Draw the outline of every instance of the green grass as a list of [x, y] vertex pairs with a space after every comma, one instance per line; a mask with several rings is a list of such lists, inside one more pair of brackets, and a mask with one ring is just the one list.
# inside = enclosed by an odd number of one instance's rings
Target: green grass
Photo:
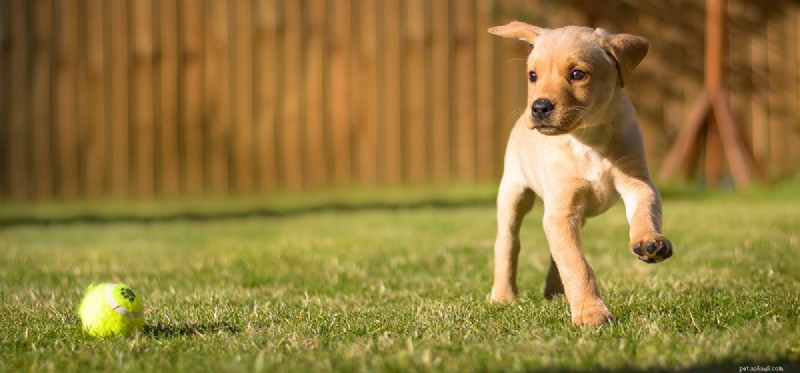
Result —
[[[450, 196], [440, 188], [411, 192], [351, 193], [208, 201], [159, 201], [134, 205], [118, 202], [99, 203], [7, 204], [0, 208], [0, 371], [253, 371], [276, 372], [520, 371], [673, 370], [738, 372], [740, 367], [773, 366], [790, 372], [800, 367], [800, 189], [797, 184], [741, 194], [665, 193], [665, 228], [676, 248], [675, 256], [662, 264], [648, 265], [637, 261], [627, 248], [627, 226], [621, 205], [587, 224], [584, 235], [588, 257], [598, 277], [604, 297], [618, 320], [601, 328], [576, 328], [571, 324], [565, 299], [546, 301], [541, 294], [549, 257], [541, 227], [541, 203], [525, 222], [520, 268], [521, 300], [509, 306], [492, 305], [485, 301], [491, 284], [491, 251], [495, 229], [492, 187], [459, 189]], [[97, 340], [83, 336], [75, 310], [87, 285], [103, 281], [126, 281], [146, 298], [146, 326], [139, 336], [126, 339]]]

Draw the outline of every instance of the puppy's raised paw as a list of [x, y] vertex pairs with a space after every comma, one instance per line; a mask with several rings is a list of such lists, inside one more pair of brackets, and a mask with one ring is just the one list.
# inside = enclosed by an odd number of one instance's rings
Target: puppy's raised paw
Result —
[[673, 248], [671, 243], [667, 238], [662, 235], [655, 235], [650, 238], [644, 238], [640, 240], [636, 240], [631, 243], [631, 249], [638, 259], [648, 263], [657, 263], [670, 258], [673, 254]]

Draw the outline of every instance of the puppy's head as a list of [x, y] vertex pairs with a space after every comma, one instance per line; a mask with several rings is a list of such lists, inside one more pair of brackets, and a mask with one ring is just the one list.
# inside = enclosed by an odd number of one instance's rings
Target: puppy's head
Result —
[[611, 34], [604, 30], [573, 26], [556, 29], [546, 29], [516, 21], [505, 25], [489, 28], [489, 32], [499, 36], [523, 40], [533, 47], [527, 61], [529, 86], [528, 91], [528, 109], [525, 114], [529, 119], [529, 127], [547, 135], [558, 135], [568, 133], [584, 125], [603, 123], [612, 110], [611, 106], [620, 88], [624, 86], [634, 69], [645, 56], [649, 47], [648, 41], [642, 37], [626, 34]]

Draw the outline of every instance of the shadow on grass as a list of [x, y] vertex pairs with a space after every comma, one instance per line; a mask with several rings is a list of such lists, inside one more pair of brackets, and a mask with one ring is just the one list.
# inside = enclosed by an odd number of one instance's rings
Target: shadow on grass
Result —
[[[731, 359], [720, 361], [707, 363], [703, 363], [681, 368], [675, 367], [655, 367], [647, 368], [625, 367], [618, 369], [610, 369], [598, 367], [582, 369], [555, 369], [550, 371], [557, 373], [578, 372], [596, 372], [600, 373], [623, 372], [645, 372], [664, 373], [668, 372], [689, 373], [704, 373], [708, 372], [715, 373], [766, 372], [796, 372], [800, 371], [800, 360], [784, 358], [783, 359], [763, 360], [739, 360]], [[537, 368], [532, 370], [525, 370], [525, 372], [532, 372], [539, 371]]]
[[[775, 360], [763, 360], [759, 361], [751, 360], [730, 360], [694, 366], [676, 371], [680, 372], [692, 373], [707, 372], [796, 372], [800, 370], [800, 361], [787, 359], [777, 359]], [[659, 370], [666, 372], [671, 370]]]
[[234, 334], [239, 332], [240, 328], [232, 325], [221, 323], [212, 323], [208, 324], [194, 324], [172, 325], [164, 325], [160, 324], [154, 325], [145, 325], [142, 329], [143, 334], [150, 337], [159, 338], [168, 338], [190, 336], [203, 336], [210, 333], [216, 333], [220, 332]]
[[201, 212], [193, 211], [187, 211], [165, 214], [132, 214], [128, 215], [120, 214], [81, 213], [64, 216], [41, 216], [25, 215], [5, 217], [0, 217], [0, 229], [21, 226], [65, 225], [87, 223], [96, 224], [133, 223], [161, 223], [179, 221], [216, 221], [247, 218], [277, 218], [292, 217], [325, 212], [340, 212], [344, 213], [368, 211], [393, 211], [410, 210], [422, 208], [431, 208], [454, 209], [493, 205], [494, 198], [477, 197], [469, 199], [461, 199], [457, 201], [441, 199], [435, 199], [395, 203], [385, 202], [350, 203], [328, 203], [316, 205], [284, 208], [257, 208], [246, 210]]
[[706, 373], [704, 372], [719, 373], [760, 372], [795, 372], [800, 371], [800, 361], [788, 359], [758, 360], [739, 360], [732, 359], [694, 365], [689, 367], [679, 368], [662, 367], [658, 368], [646, 368], [648, 369], [628, 367], [613, 370], [601, 368], [581, 370], [555, 370], [555, 372], [598, 372], [602, 373], [609, 372], [651, 372], [660, 373], [664, 372], [695, 373]]

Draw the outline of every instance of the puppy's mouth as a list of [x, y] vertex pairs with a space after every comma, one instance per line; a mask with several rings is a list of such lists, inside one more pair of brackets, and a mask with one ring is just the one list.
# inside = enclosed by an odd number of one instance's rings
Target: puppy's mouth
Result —
[[557, 114], [544, 119], [540, 119], [529, 117], [528, 128], [532, 130], [536, 130], [544, 135], [551, 136], [563, 135], [571, 132], [577, 128], [581, 122], [581, 116], [573, 113], [567, 113], [572, 115]]
[[574, 123], [568, 123], [564, 124], [560, 123], [557, 126], [553, 121], [549, 120], [540, 121], [540, 120], [533, 119], [529, 123], [528, 128], [539, 132], [544, 135], [553, 136], [565, 134], [570, 132], [575, 128]]
[[568, 133], [570, 129], [567, 129], [560, 127], [543, 124], [538, 124], [534, 123], [531, 129], [534, 129], [545, 135], [552, 136], [564, 134]]

